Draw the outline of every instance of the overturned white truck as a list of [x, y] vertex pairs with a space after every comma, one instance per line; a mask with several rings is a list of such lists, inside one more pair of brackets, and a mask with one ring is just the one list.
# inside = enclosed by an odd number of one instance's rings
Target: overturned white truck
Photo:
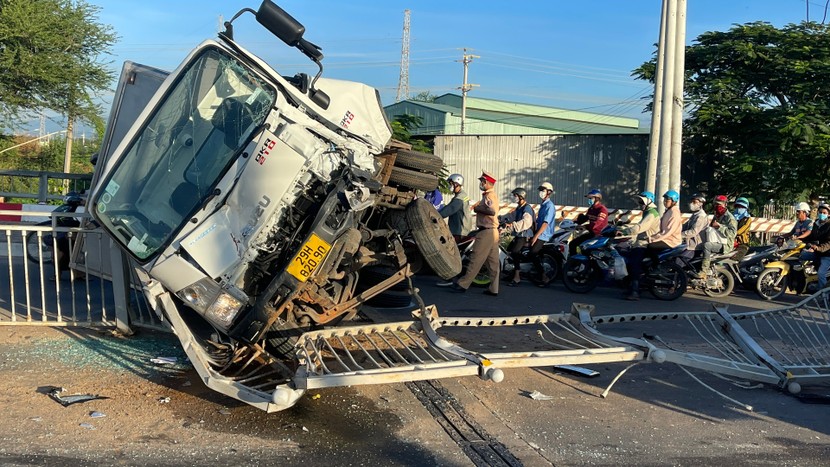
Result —
[[[265, 0], [257, 11], [244, 8], [228, 24], [217, 40], [205, 40], [169, 75], [100, 168], [99, 180], [90, 198], [91, 212], [100, 225], [149, 275], [143, 291], [158, 314], [172, 326], [204, 382], [213, 389], [268, 411], [290, 408], [307, 388], [469, 374], [499, 380], [502, 374], [493, 362], [499, 360], [467, 351], [437, 336], [435, 330], [450, 323], [440, 323], [434, 310], [421, 306], [421, 320], [389, 327], [336, 327], [356, 316], [359, 305], [411, 275], [412, 244], [436, 273], [446, 279], [460, 273], [460, 255], [445, 223], [429, 203], [415, 197], [415, 190], [435, 189], [442, 160], [434, 156], [389, 147], [391, 132], [376, 91], [366, 85], [322, 78], [321, 50], [303, 38], [304, 27], [273, 3]], [[285, 77], [235, 42], [231, 23], [247, 11], [254, 14], [258, 22], [290, 46], [296, 47], [320, 66], [317, 75]], [[564, 360], [541, 353], [501, 356], [505, 367], [642, 358], [642, 351], [603, 349], [597, 354], [581, 351]], [[508, 325], [537, 323], [559, 318], [537, 317]]]

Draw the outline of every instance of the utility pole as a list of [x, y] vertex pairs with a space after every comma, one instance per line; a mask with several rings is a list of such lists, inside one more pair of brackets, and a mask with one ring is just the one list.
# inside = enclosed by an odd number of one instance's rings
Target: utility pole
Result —
[[404, 12], [404, 19], [402, 39], [401, 59], [399, 80], [396, 98], [396, 103], [409, 98], [409, 61], [410, 39], [410, 10], [406, 9]]
[[468, 54], [466, 47], [463, 50], [463, 57], [462, 61], [463, 65], [463, 83], [460, 88], [462, 93], [462, 110], [460, 134], [465, 134], [466, 114], [466, 102], [467, 92], [478, 85], [474, 84], [470, 84], [467, 82], [468, 78], [468, 65], [472, 62], [474, 58], [481, 58], [476, 55]]

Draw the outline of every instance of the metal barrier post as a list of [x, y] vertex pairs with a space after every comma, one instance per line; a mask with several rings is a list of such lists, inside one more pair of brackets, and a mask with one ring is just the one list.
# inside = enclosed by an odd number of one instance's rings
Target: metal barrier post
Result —
[[129, 269], [129, 262], [125, 255], [111, 238], [110, 245], [111, 271], [115, 310], [116, 327], [118, 331], [126, 335], [131, 335], [129, 307], [130, 307], [130, 283], [131, 275]]

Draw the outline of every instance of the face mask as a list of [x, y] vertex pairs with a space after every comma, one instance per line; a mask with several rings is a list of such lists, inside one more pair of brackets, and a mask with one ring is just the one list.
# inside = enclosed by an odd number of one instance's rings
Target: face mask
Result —
[[480, 189], [481, 191], [485, 191], [486, 190], [484, 182], [480, 182]]
[[819, 213], [817, 216], [818, 220], [824, 221], [827, 220], [828, 216], [828, 214], [823, 213]]
[[687, 206], [689, 206], [689, 208], [692, 212], [696, 212], [700, 210], [701, 209], [701, 205], [697, 203], [691, 203]]
[[547, 198], [547, 192], [545, 191], [539, 191], [539, 196], [541, 200], [546, 200]]
[[588, 198], [586, 202], [587, 206], [590, 207], [594, 205], [594, 200], [592, 198]]
[[740, 207], [738, 208], [736, 208], [734, 212], [735, 217], [742, 217], [747, 214], [747, 212], [746, 208]]
[[726, 206], [720, 205], [716, 205], [715, 210], [716, 214], [719, 216], [723, 215], [727, 210]]
[[519, 201], [519, 197], [515, 195], [513, 195], [513, 202], [518, 203]]

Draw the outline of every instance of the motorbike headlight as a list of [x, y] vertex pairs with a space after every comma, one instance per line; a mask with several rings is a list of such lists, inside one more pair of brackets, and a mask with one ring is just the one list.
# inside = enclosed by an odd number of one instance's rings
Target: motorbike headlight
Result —
[[216, 282], [209, 278], [205, 278], [177, 292], [177, 296], [211, 322], [223, 328], [229, 328], [244, 303], [223, 290]]

